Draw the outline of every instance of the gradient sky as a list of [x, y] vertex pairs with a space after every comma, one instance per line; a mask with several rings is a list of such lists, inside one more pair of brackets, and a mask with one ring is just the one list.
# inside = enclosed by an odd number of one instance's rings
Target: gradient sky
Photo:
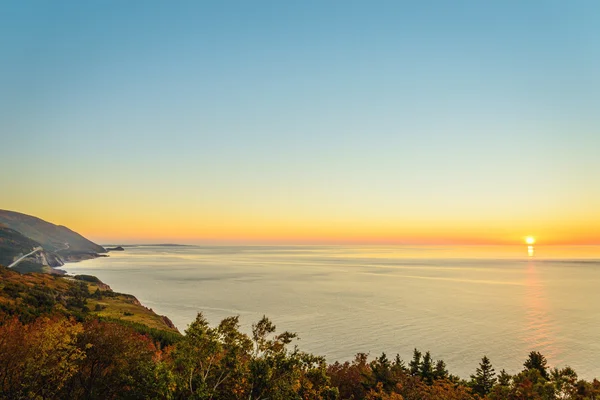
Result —
[[320, 1], [2, 1], [0, 7], [0, 208], [24, 212], [69, 227], [99, 242], [395, 243], [519, 243], [526, 234], [536, 235], [539, 243], [600, 243], [600, 1], [587, 1]]

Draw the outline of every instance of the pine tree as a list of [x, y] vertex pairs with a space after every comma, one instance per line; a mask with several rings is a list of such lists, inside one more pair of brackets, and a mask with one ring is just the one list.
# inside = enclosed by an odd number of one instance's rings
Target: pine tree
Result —
[[399, 371], [403, 372], [407, 371], [407, 369], [405, 363], [398, 354], [397, 354], [393, 363], [392, 368], [395, 371]]
[[433, 382], [434, 374], [432, 357], [429, 351], [427, 351], [424, 356], [422, 361], [420, 370], [420, 374], [424, 381], [430, 384]]
[[413, 358], [410, 362], [409, 364], [410, 374], [414, 376], [418, 375], [420, 371], [421, 361], [421, 352], [419, 351], [415, 348], [413, 354]]
[[382, 355], [374, 360], [371, 364], [371, 369], [376, 383], [381, 383], [385, 391], [389, 392], [393, 389], [395, 385], [395, 381], [391, 369], [392, 365], [384, 352]]
[[489, 359], [485, 355], [481, 361], [479, 366], [476, 371], [476, 375], [471, 375], [471, 380], [470, 384], [474, 392], [482, 396], [487, 395], [491, 390], [495, 383], [496, 383], [495, 372]]
[[435, 368], [433, 373], [434, 375], [434, 379], [444, 379], [448, 377], [448, 370], [447, 370], [445, 362], [442, 360], [437, 360]]
[[509, 386], [512, 378], [513, 377], [509, 374], [503, 369], [502, 369], [498, 377], [498, 384], [502, 386]]
[[529, 357], [524, 364], [525, 369], [528, 370], [537, 369], [540, 373], [543, 378], [547, 380], [549, 379], [548, 369], [547, 364], [547, 360], [542, 354], [538, 352], [532, 351], [529, 355]]

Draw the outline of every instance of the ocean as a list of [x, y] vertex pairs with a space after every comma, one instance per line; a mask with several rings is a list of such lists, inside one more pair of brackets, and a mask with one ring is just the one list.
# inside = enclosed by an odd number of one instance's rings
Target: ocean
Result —
[[497, 371], [504, 369], [510, 373], [520, 371], [529, 351], [539, 351], [547, 357], [550, 366], [571, 366], [583, 378], [600, 377], [600, 247], [588, 246], [559, 247], [539, 246], [528, 250], [527, 246], [150, 246], [126, 246], [124, 252], [111, 252], [110, 257], [69, 264], [63, 268], [70, 274], [89, 274], [97, 276], [116, 291], [133, 294], [146, 306], [170, 318], [182, 332], [200, 311], [214, 325], [226, 316], [239, 315], [244, 332], [250, 332], [251, 325], [266, 314], [279, 329], [298, 333], [300, 349], [325, 356], [328, 362], [351, 360], [358, 351], [376, 357], [385, 351], [390, 359], [398, 354], [408, 363], [414, 348], [431, 352], [434, 359], [443, 359], [451, 372], [465, 378], [474, 372], [482, 356], [487, 355]]

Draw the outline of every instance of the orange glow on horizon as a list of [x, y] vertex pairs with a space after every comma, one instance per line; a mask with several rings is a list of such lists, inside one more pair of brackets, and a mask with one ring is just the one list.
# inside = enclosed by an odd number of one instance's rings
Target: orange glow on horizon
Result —
[[195, 244], [209, 243], [270, 244], [345, 244], [392, 245], [396, 244], [453, 245], [518, 245], [524, 243], [523, 232], [535, 232], [536, 237], [543, 237], [543, 246], [564, 245], [600, 245], [600, 220], [596, 224], [594, 218], [580, 219], [535, 220], [523, 221], [519, 218], [503, 220], [481, 220], [474, 218], [462, 218], [458, 215], [445, 218], [424, 218], [418, 215], [384, 219], [359, 215], [350, 218], [345, 215], [309, 214], [290, 216], [274, 212], [268, 215], [242, 212], [177, 208], [153, 209], [148, 206], [112, 208], [108, 210], [99, 207], [92, 212], [88, 209], [59, 209], [45, 204], [45, 208], [16, 210], [71, 229], [98, 243], [172, 243]]
[[[144, 229], [138, 225], [109, 231], [77, 228], [83, 235], [101, 242], [118, 240], [143, 243], [160, 242], [193, 244], [210, 243], [286, 244], [339, 244], [394, 245], [411, 244], [434, 245], [516, 245], [523, 242], [518, 235], [488, 233], [476, 231], [455, 232], [440, 229], [437, 233], [434, 229], [428, 232], [405, 229], [395, 234], [386, 231], [366, 230], [357, 232], [350, 230], [342, 231], [331, 229], [301, 229], [290, 227], [273, 228], [261, 227], [209, 227], [205, 229], [194, 229], [188, 226], [172, 227], [160, 226]], [[600, 243], [592, 236], [562, 236], [545, 234], [544, 245], [583, 245]], [[532, 242], [525, 240], [528, 245], [535, 245], [535, 238]]]

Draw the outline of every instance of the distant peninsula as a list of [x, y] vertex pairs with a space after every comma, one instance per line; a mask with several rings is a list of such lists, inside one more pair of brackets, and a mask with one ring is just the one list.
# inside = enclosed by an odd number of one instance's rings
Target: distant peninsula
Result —
[[106, 249], [108, 252], [113, 251], [124, 251], [125, 249], [121, 246], [118, 246], [114, 247], [106, 247]]
[[10, 266], [20, 272], [64, 273], [56, 267], [63, 266], [65, 262], [74, 262], [106, 256], [107, 250], [103, 247], [64, 226], [54, 224], [33, 216], [12, 211], [0, 210], [0, 265]]

